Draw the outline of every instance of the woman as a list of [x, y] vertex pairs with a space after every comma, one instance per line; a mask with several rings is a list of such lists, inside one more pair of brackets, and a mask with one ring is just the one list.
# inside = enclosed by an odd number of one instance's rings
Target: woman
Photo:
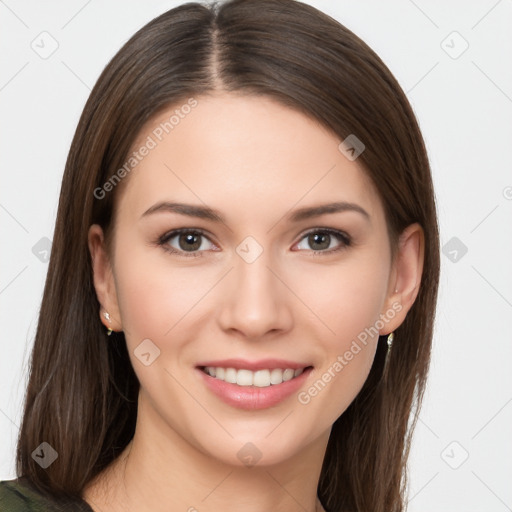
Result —
[[439, 273], [438, 230], [430, 169], [423, 141], [409, 102], [388, 69], [369, 47], [336, 21], [309, 6], [290, 0], [235, 0], [215, 5], [185, 4], [154, 19], [131, 38], [103, 71], [84, 109], [69, 154], [63, 180], [50, 263], [35, 342], [17, 454], [17, 479], [0, 483], [0, 511], [28, 510], [34, 502], [49, 510], [113, 511], [207, 510], [282, 511], [402, 511], [405, 506], [405, 467], [412, 430], [428, 372]]

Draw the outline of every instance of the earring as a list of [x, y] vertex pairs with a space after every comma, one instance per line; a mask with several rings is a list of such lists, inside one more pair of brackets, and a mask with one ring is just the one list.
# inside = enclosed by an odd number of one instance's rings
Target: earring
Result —
[[393, 344], [394, 336], [394, 332], [391, 332], [387, 337], [387, 342], [388, 348], [387, 353], [388, 355], [391, 350], [392, 344]]
[[[108, 312], [104, 312], [104, 316], [109, 323], [111, 322], [110, 316]], [[109, 327], [107, 329], [107, 336], [110, 336], [112, 334], [113, 330]]]
[[391, 332], [387, 337], [387, 350], [385, 358], [383, 374], [387, 374], [387, 370], [389, 362], [391, 349], [393, 343], [394, 337], [394, 332]]

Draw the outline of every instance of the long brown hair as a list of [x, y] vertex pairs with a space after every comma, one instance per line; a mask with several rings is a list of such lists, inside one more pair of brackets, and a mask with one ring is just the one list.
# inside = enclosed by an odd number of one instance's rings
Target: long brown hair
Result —
[[[108, 339], [98, 317], [99, 305], [93, 285], [87, 235], [90, 225], [97, 222], [108, 232], [112, 225], [114, 200], [121, 187], [116, 187], [99, 200], [94, 193], [122, 167], [138, 133], [147, 120], [165, 108], [218, 89], [239, 93], [268, 96], [317, 120], [343, 140], [352, 133], [367, 146], [358, 160], [375, 184], [384, 205], [392, 248], [403, 228], [418, 221], [425, 233], [424, 270], [419, 294], [403, 323], [396, 331], [385, 379], [383, 374], [386, 346], [381, 340], [368, 379], [357, 397], [333, 425], [317, 492], [327, 511], [399, 512], [404, 510], [407, 455], [428, 372], [439, 275], [439, 241], [435, 202], [428, 159], [419, 127], [405, 93], [379, 57], [359, 38], [338, 22], [308, 5], [292, 0], [236, 0], [218, 4], [188, 3], [160, 15], [137, 32], [112, 59], [99, 78], [85, 106], [70, 149], [63, 178], [50, 261], [36, 336], [30, 362], [30, 373], [17, 449], [17, 475], [27, 477], [40, 491], [59, 498], [79, 497], [86, 485], [118, 456], [134, 435], [139, 384], [130, 362], [123, 332]], [[58, 459], [44, 470], [30, 455], [44, 441], [58, 452]]]

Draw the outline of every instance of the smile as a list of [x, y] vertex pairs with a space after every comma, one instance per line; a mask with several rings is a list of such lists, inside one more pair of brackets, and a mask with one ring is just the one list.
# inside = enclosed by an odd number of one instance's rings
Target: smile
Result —
[[278, 406], [281, 402], [286, 402], [304, 386], [313, 370], [313, 366], [304, 361], [300, 362], [291, 360], [271, 358], [252, 360], [237, 358], [200, 361], [196, 368], [196, 374], [208, 390], [227, 404], [235, 408], [255, 411]]
[[278, 385], [295, 378], [301, 375], [305, 368], [292, 369], [290, 368], [283, 368], [261, 369], [256, 371], [252, 371], [248, 369], [241, 369], [207, 366], [202, 368], [203, 372], [214, 378], [222, 381], [240, 386], [255, 386], [261, 388]]

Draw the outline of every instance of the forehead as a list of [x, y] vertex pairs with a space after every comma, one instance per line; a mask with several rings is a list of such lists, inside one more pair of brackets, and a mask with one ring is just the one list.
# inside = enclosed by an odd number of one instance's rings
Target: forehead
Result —
[[[279, 210], [290, 209], [295, 203], [304, 206], [321, 201], [348, 201], [360, 203], [372, 215], [382, 214], [379, 197], [372, 182], [358, 162], [347, 159], [338, 149], [341, 139], [314, 120], [268, 97], [224, 94], [194, 97], [194, 103], [186, 100], [161, 112], [147, 123], [139, 134], [132, 148], [138, 159], [120, 199], [121, 207], [140, 214], [159, 200], [176, 200], [207, 204], [227, 214], [233, 209], [233, 218], [241, 219], [270, 210], [273, 218]], [[151, 149], [141, 151], [144, 146]]]

